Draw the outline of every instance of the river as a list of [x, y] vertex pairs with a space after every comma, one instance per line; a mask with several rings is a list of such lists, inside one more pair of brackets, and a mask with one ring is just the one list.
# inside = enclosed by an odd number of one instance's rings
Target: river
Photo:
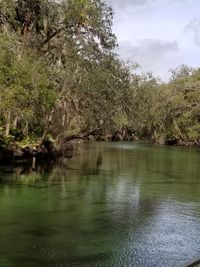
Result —
[[140, 143], [124, 142], [115, 143], [99, 142], [100, 143], [83, 144], [72, 159], [66, 159], [58, 164], [46, 166], [39, 166], [33, 171], [29, 165], [23, 166], [0, 166], [0, 267], [64, 267], [68, 266], [109, 267], [181, 267], [192, 260], [200, 257], [200, 151], [196, 148], [164, 147]]

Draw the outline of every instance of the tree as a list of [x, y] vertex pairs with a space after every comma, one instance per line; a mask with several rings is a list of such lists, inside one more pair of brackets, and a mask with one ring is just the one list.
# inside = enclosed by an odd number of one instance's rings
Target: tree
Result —
[[26, 50], [26, 52], [22, 49], [14, 49], [12, 41], [7, 36], [0, 36], [0, 77], [1, 113], [5, 118], [7, 124], [6, 133], [8, 136], [11, 126], [17, 129], [18, 123], [24, 130], [27, 134], [29, 126], [33, 129], [39, 123], [40, 127], [44, 127], [44, 121], [54, 105], [56, 97], [55, 86], [51, 78], [52, 72], [46, 65], [44, 61], [38, 58], [30, 51]]

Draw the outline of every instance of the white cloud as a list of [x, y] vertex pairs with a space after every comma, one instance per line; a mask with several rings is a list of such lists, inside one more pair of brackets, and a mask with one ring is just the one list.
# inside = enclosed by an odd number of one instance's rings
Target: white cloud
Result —
[[129, 42], [124, 42], [120, 43], [118, 51], [122, 58], [126, 60], [131, 60], [132, 62], [136, 62], [141, 66], [144, 71], [151, 71], [156, 75], [161, 74], [167, 76], [166, 78], [168, 78], [168, 68], [169, 64], [168, 62], [171, 57], [175, 58], [179, 50], [178, 43], [174, 41], [172, 42], [159, 40], [147, 39], [140, 39], [142, 40], [138, 40], [136, 45], [133, 45]]
[[195, 18], [184, 28], [184, 32], [187, 33], [192, 33], [194, 39], [194, 43], [199, 46], [200, 46], [200, 18]]
[[141, 39], [137, 41], [137, 45], [136, 46], [130, 45], [132, 44], [128, 42], [124, 42], [120, 44], [120, 50], [121, 55], [128, 59], [128, 58], [132, 57], [135, 58], [143, 56], [144, 54], [150, 58], [154, 57], [154, 61], [159, 59], [159, 58], [164, 56], [169, 53], [173, 53], [178, 51], [178, 43], [176, 42], [172, 42], [159, 40], [147, 39]]
[[110, 4], [115, 7], [118, 6], [122, 8], [126, 7], [128, 5], [141, 5], [145, 4], [150, 0], [122, 0], [124, 1], [120, 0], [106, 0], [107, 3]]
[[[200, 53], [199, 49], [195, 44], [200, 44], [200, 19], [194, 19], [199, 17], [200, 1], [198, 0], [106, 0], [111, 2], [115, 12], [114, 25], [113, 29], [117, 36], [119, 43], [119, 47], [118, 51], [121, 57], [125, 59], [129, 59], [142, 65], [145, 71], [153, 71], [156, 75], [160, 75], [162, 79], [166, 80], [169, 76], [168, 69], [176, 67], [182, 64], [187, 64], [196, 67], [200, 61]], [[191, 39], [189, 34], [193, 37]]]

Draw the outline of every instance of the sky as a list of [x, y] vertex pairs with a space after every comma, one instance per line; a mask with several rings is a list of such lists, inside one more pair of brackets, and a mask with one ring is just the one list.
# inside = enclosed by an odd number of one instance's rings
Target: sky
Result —
[[123, 60], [137, 63], [141, 66], [141, 70], [145, 72], [153, 72], [154, 76], [158, 76], [164, 81], [168, 81], [170, 74], [169, 69], [173, 69], [183, 64], [185, 64], [191, 67], [200, 67], [200, 0], [106, 0], [113, 8], [115, 13], [114, 17], [113, 32], [117, 35], [119, 47], [118, 46], [117, 52]]

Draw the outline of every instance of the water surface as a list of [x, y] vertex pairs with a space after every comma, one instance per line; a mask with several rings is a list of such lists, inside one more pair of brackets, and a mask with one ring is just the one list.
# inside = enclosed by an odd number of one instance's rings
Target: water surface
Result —
[[0, 167], [0, 267], [49, 267], [84, 266], [149, 267], [182, 267], [189, 261], [200, 257], [200, 150], [194, 149], [156, 146], [129, 142], [109, 143], [102, 143], [84, 144], [74, 158], [52, 166], [38, 167], [33, 171], [30, 166]]

